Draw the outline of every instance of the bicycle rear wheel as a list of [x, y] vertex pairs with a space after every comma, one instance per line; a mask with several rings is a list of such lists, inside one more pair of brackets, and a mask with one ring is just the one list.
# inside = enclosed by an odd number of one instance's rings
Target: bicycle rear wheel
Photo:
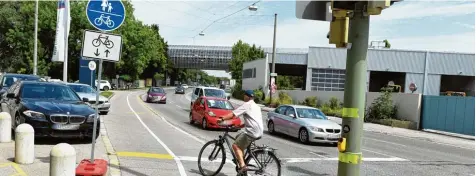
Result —
[[[247, 175], [248, 174], [252, 174], [270, 176], [281, 176], [281, 164], [279, 160], [275, 154], [273, 152], [269, 151], [267, 152], [263, 150], [257, 150], [253, 152], [256, 158], [256, 160], [250, 155], [246, 158], [245, 162], [248, 167], [249, 170], [255, 170], [253, 171], [248, 171]], [[272, 163], [276, 163], [276, 169], [270, 173], [269, 174], [266, 170], [270, 167], [270, 164], [274, 164]], [[261, 163], [262, 167], [260, 168], [259, 166]], [[259, 162], [260, 164], [256, 163]]]
[[[200, 173], [205, 176], [214, 176], [218, 174], [220, 172], [224, 165], [226, 160], [226, 154], [224, 146], [217, 140], [214, 140], [207, 142], [202, 148], [199, 153], [198, 160], [198, 165]], [[219, 163], [218, 169], [214, 169], [212, 170], [208, 169], [204, 169], [204, 166], [212, 165], [216, 164]], [[204, 153], [212, 152], [209, 154], [204, 154]], [[220, 154], [221, 152], [221, 158], [218, 158]]]

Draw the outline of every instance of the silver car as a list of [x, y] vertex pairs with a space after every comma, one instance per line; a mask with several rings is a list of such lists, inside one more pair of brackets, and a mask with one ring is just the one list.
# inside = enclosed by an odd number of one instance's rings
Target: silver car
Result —
[[[84, 98], [88, 98], [90, 103], [93, 108], [95, 108], [96, 100], [96, 90], [93, 89], [90, 85], [78, 83], [68, 83], [67, 85], [71, 88], [79, 95], [81, 99]], [[99, 98], [99, 102], [98, 109], [100, 113], [104, 115], [108, 114], [111, 104], [109, 101], [109, 99], [105, 97], [100, 95]]]
[[281, 105], [273, 112], [269, 112], [267, 120], [268, 130], [271, 133], [282, 133], [294, 137], [298, 138], [300, 142], [305, 143], [313, 142], [330, 143], [336, 144], [338, 140], [341, 136], [341, 126], [335, 122], [328, 119], [323, 112], [318, 109], [306, 106], [296, 105]]

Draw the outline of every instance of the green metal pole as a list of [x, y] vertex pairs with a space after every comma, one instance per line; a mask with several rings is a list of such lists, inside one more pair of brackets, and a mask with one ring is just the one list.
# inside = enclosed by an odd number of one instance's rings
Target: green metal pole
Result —
[[[363, 124], [365, 106], [366, 86], [367, 64], [367, 53], [369, 37], [369, 16], [363, 14], [361, 8], [358, 8], [350, 18], [349, 27], [349, 43], [352, 46], [347, 50], [346, 75], [344, 95], [344, 105], [342, 123], [342, 137], [346, 139], [346, 146], [345, 151], [339, 152], [338, 176], [359, 176], [360, 172], [361, 158], [362, 158], [361, 151]], [[355, 7], [361, 7], [365, 2], [361, 2]]]

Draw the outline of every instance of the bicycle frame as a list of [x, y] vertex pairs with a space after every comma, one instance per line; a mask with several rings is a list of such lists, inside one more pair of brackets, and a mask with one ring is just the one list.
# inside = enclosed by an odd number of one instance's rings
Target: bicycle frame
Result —
[[[220, 135], [218, 140], [220, 144], [226, 143], [228, 147], [228, 148], [232, 154], [234, 164], [237, 166], [239, 165], [236, 154], [235, 153], [232, 147], [232, 145], [229, 139], [230, 138], [234, 140], [236, 140], [237, 139], [228, 134], [228, 132], [227, 130], [223, 136]], [[255, 161], [259, 166], [257, 168], [259, 169], [250, 169], [247, 171], [261, 171], [263, 167], [263, 165], [256, 157], [251, 150], [251, 146], [254, 145], [254, 142], [247, 147], [246, 151], [244, 151], [244, 155], [243, 159], [245, 159], [250, 155]], [[223, 152], [225, 152], [224, 150]]]

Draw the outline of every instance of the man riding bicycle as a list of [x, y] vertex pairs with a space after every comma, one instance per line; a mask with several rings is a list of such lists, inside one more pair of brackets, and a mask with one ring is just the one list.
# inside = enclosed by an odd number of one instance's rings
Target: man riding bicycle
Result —
[[232, 112], [221, 117], [220, 118], [219, 123], [226, 120], [233, 118], [235, 116], [239, 116], [243, 115], [245, 128], [236, 136], [236, 139], [232, 147], [237, 158], [239, 163], [239, 172], [241, 173], [246, 172], [247, 168], [244, 161], [244, 150], [253, 142], [258, 138], [262, 136], [264, 131], [263, 124], [261, 109], [253, 100], [254, 94], [253, 90], [246, 90], [244, 97], [244, 104], [239, 107]]

